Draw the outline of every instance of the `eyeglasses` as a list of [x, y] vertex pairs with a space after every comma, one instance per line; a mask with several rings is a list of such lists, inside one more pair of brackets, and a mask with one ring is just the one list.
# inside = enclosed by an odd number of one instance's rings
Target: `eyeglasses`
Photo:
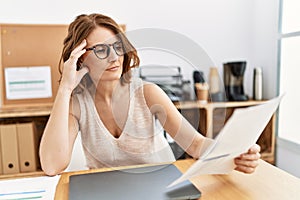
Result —
[[98, 44], [92, 47], [88, 48], [86, 48], [86, 52], [87, 51], [93, 50], [94, 54], [100, 59], [104, 59], [108, 57], [110, 54], [110, 50], [111, 50], [110, 46], [112, 46], [117, 55], [120, 56], [124, 55], [125, 51], [124, 50], [123, 43], [120, 41], [118, 41], [112, 44]]

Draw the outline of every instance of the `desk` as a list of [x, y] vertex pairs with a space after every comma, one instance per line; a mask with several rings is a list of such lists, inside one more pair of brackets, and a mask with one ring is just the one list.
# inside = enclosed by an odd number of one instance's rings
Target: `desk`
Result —
[[[249, 200], [275, 199], [286, 200], [299, 199], [300, 193], [300, 179], [297, 178], [281, 170], [262, 160], [260, 160], [260, 165], [253, 174], [245, 174], [235, 171], [234, 171], [228, 175], [205, 175], [194, 178], [191, 180], [194, 184], [202, 193], [201, 200], [209, 200], [213, 199], [232, 200], [238, 199]], [[61, 177], [56, 190], [55, 200], [68, 200], [69, 180], [69, 175], [108, 171], [113, 170], [106, 168], [104, 169], [97, 169], [62, 173]], [[174, 164], [179, 170], [183, 172], [187, 170], [195, 161], [191, 159], [185, 160], [177, 160]]]

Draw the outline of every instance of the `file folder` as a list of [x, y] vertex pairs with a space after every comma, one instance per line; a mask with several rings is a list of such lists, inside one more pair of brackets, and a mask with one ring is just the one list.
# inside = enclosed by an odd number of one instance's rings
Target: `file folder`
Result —
[[7, 125], [2, 125], [0, 126], [1, 140], [2, 163], [3, 169], [3, 174], [11, 174], [18, 173], [20, 172], [19, 168], [18, 153], [18, 145], [17, 136], [16, 125], [14, 124], [11, 124]]
[[34, 123], [24, 123], [20, 124], [16, 124], [17, 128], [18, 146], [20, 172], [32, 172], [37, 170], [37, 143], [35, 127]]

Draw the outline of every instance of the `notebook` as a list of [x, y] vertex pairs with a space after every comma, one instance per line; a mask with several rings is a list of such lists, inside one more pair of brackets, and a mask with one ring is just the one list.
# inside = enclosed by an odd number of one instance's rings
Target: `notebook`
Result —
[[182, 173], [172, 164], [163, 164], [165, 165], [160, 165], [122, 170], [111, 171], [107, 172], [100, 172], [87, 174], [75, 175], [70, 176], [69, 185], [69, 200], [83, 200], [81, 199], [90, 200], [94, 199], [105, 200], [142, 200], [168, 200], [166, 199], [174, 200], [197, 199], [201, 196], [201, 192], [188, 180], [181, 183], [171, 188], [167, 188], [168, 185], [176, 179], [181, 176]]

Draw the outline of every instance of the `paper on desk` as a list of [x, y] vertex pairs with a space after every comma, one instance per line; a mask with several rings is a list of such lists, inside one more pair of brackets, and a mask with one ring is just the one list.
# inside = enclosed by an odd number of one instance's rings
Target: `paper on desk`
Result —
[[169, 188], [183, 181], [202, 174], [226, 174], [233, 170], [235, 167], [233, 159], [243, 153], [247, 152], [250, 147], [255, 144], [261, 134], [268, 123], [273, 114], [276, 110], [283, 96], [280, 96], [259, 105], [246, 108], [235, 109], [234, 112], [212, 144], [208, 147], [199, 160], [192, 165], [182, 176], [169, 185]]
[[8, 180], [4, 180], [0, 181], [0, 200], [15, 199], [34, 199], [49, 200], [53, 200], [55, 195], [56, 187], [60, 177], [60, 175], [56, 175], [58, 176], [50, 177], [46, 176], [31, 178], [23, 178]]

